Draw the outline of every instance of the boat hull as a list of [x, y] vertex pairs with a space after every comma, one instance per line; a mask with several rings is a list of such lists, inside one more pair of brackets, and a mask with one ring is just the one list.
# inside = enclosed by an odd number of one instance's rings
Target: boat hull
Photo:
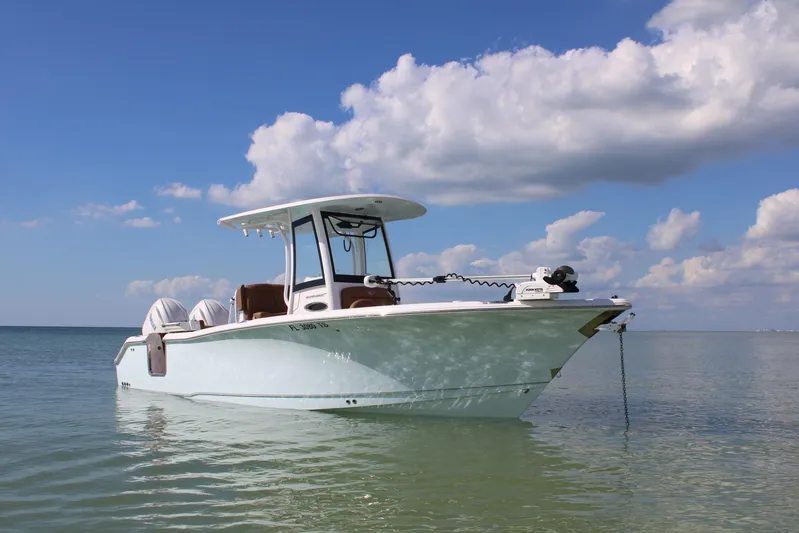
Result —
[[129, 339], [116, 359], [118, 380], [122, 387], [170, 393], [198, 400], [217, 401], [272, 408], [321, 410], [350, 410], [446, 416], [519, 417], [594, 331], [593, 325], [611, 320], [629, 307], [621, 305], [551, 308], [502, 305], [479, 308], [452, 309], [415, 313], [386, 313], [369, 316], [347, 316], [305, 321], [253, 321], [247, 324], [165, 336], [166, 371], [162, 377], [149, 374], [147, 347], [143, 337]]

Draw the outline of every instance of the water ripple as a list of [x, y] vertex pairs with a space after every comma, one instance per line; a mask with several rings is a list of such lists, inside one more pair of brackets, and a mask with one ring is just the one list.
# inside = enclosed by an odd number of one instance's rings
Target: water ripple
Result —
[[44, 332], [33, 329], [11, 332], [0, 330], [0, 403], [11, 407], [0, 412], [0, 528], [4, 531], [128, 531], [132, 530], [323, 531], [601, 532], [606, 531], [793, 531], [799, 494], [799, 370], [792, 362], [799, 348], [799, 337], [698, 334], [631, 334], [627, 343], [631, 428], [624, 427], [614, 338], [599, 336], [568, 365], [521, 421], [474, 421], [285, 412], [200, 403], [168, 396], [116, 389], [111, 360], [125, 332], [109, 330], [64, 330]]

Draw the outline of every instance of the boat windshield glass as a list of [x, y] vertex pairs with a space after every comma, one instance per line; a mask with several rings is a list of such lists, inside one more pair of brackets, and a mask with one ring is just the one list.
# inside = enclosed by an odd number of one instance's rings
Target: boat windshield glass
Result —
[[324, 280], [320, 253], [316, 236], [316, 229], [311, 215], [293, 222], [294, 246], [294, 290], [299, 290], [310, 287], [324, 285]]
[[393, 277], [393, 270], [382, 222], [379, 218], [352, 216], [333, 213], [323, 213], [324, 223], [331, 253], [335, 281], [361, 283], [365, 275], [377, 275], [385, 277]]

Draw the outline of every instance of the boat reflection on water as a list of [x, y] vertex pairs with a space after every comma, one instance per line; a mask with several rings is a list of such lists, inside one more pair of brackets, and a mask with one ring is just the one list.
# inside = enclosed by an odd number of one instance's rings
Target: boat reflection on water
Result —
[[438, 419], [380, 415], [347, 415], [266, 409], [197, 402], [169, 395], [118, 389], [116, 403], [120, 452], [127, 462], [126, 491], [119, 496], [124, 515], [153, 527], [196, 527], [235, 523], [280, 529], [368, 530], [387, 526], [408, 530], [424, 526], [474, 531], [498, 528], [504, 532], [556, 526], [564, 522], [596, 526], [602, 518], [587, 516], [602, 510], [580, 495], [598, 489], [577, 481], [584, 467], [559, 456], [559, 449], [539, 443], [531, 436], [532, 425], [521, 421]]

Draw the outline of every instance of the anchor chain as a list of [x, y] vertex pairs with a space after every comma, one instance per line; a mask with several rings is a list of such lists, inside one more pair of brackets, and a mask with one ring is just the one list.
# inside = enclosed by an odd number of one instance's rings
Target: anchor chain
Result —
[[626, 384], [626, 378], [624, 362], [624, 349], [623, 334], [627, 327], [623, 325], [618, 329], [619, 341], [620, 355], [622, 388], [623, 394], [624, 411], [626, 428], [629, 429], [629, 417]]

